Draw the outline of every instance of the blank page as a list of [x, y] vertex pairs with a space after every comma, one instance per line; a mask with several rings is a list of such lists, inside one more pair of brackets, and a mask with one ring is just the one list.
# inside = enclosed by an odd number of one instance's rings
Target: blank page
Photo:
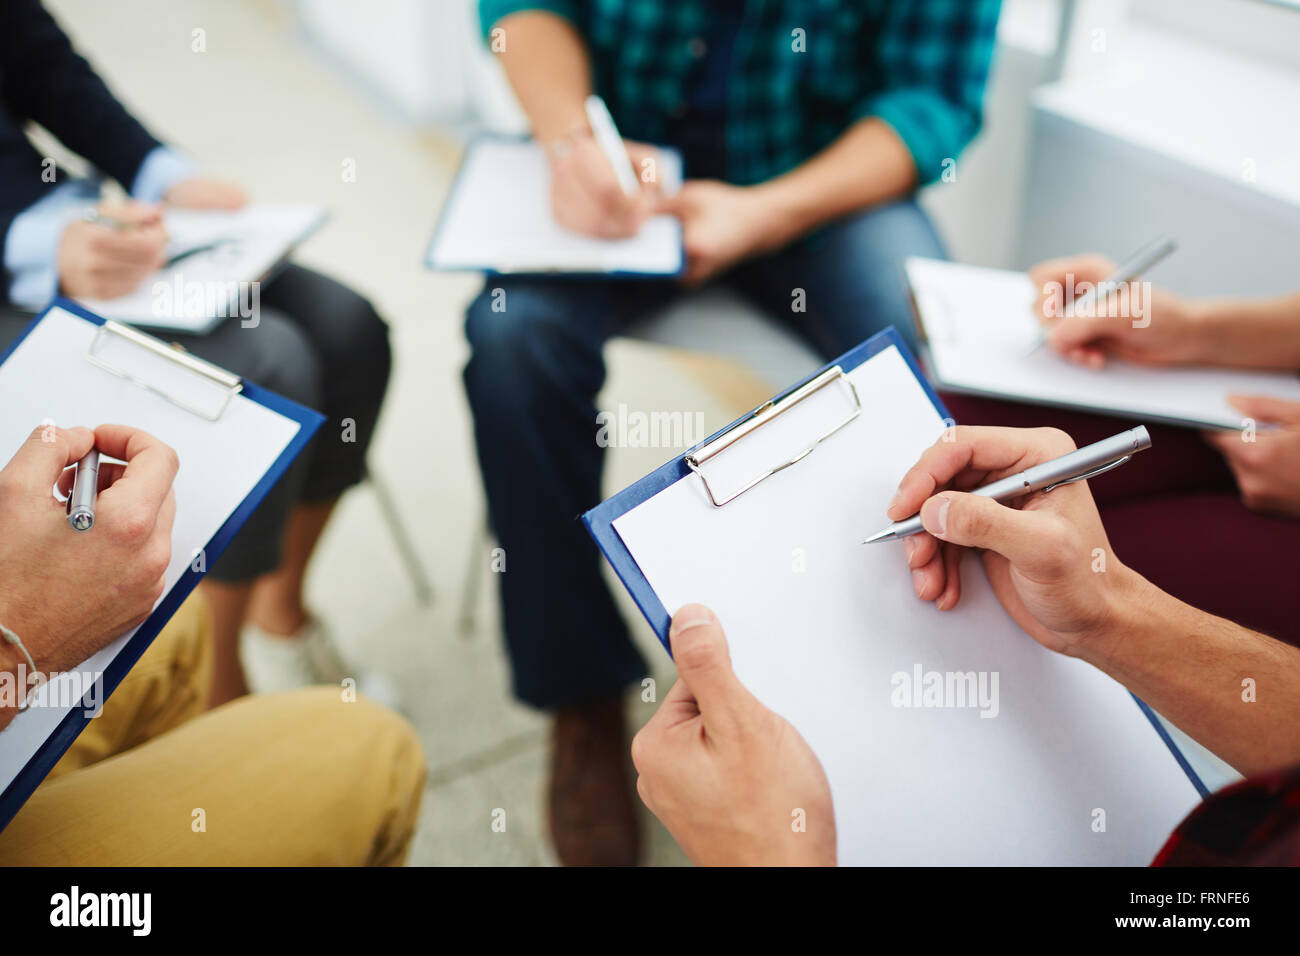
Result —
[[[63, 427], [121, 422], [144, 429], [176, 449], [181, 463], [174, 486], [177, 508], [172, 537], [172, 558], [165, 577], [169, 592], [192, 562], [273, 464], [296, 434], [300, 424], [245, 397], [235, 396], [218, 422], [208, 422], [131, 383], [89, 363], [84, 357], [97, 326], [57, 307], [51, 310], [0, 367], [0, 459], [7, 463], [37, 425], [49, 421]], [[73, 707], [47, 705], [67, 698], [66, 690], [55, 681], [37, 691], [28, 710], [19, 714], [0, 735], [0, 788], [8, 785]], [[78, 667], [81, 671], [103, 671], [134, 633], [132, 629]], [[155, 382], [169, 391], [194, 374], [175, 364], [163, 372], [178, 379]], [[42, 573], [53, 575], [61, 572], [51, 567]]]
[[1086, 369], [1057, 355], [1046, 345], [1034, 350], [1040, 326], [1032, 311], [1037, 291], [1026, 274], [910, 257], [905, 267], [924, 327], [933, 373], [946, 388], [1038, 403], [1064, 405], [1186, 425], [1234, 429], [1242, 426], [1243, 415], [1226, 401], [1229, 393], [1263, 394], [1300, 402], [1300, 379], [1295, 374], [1203, 368], [1152, 368], [1110, 359], [1101, 370]]
[[[900, 544], [862, 545], [861, 540], [887, 523], [884, 512], [902, 474], [942, 432], [944, 424], [896, 348], [890, 347], [849, 373], [861, 396], [863, 413], [795, 466], [779, 472], [721, 509], [708, 504], [698, 475], [687, 476], [614, 521], [614, 527], [669, 612], [691, 601], [710, 605], [725, 626], [736, 674], [757, 698], [792, 722], [817, 753], [828, 775], [835, 807], [842, 864], [1146, 864], [1199, 795], [1130, 693], [1089, 665], [1044, 650], [1018, 628], [997, 603], [978, 561], [969, 555], [963, 567], [963, 597], [956, 610], [944, 613], [916, 598]], [[896, 697], [917, 673], [985, 676], [986, 689], [998, 674], [994, 706], [896, 706]], [[770, 467], [760, 428], [737, 445], [761, 467]], [[827, 399], [826, 415], [842, 416], [844, 408]]]
[[[555, 222], [550, 207], [550, 169], [542, 148], [533, 142], [483, 138], [470, 144], [429, 250], [428, 265], [433, 269], [530, 273], [629, 273], [653, 275], [676, 275], [682, 268], [681, 230], [677, 218], [665, 215], [650, 218], [635, 237], [617, 240], [597, 239], [570, 232]], [[675, 193], [681, 182], [680, 160], [675, 152], [660, 150], [658, 172], [665, 194]]]

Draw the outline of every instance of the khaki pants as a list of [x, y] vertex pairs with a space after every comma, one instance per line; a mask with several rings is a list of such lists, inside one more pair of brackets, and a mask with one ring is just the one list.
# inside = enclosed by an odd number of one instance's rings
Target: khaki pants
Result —
[[364, 699], [346, 703], [341, 688], [327, 687], [239, 699], [205, 714], [211, 631], [206, 607], [197, 595], [188, 600], [0, 836], [0, 865], [398, 865], [403, 861], [416, 821], [425, 774], [421, 744], [409, 724], [397, 715]]

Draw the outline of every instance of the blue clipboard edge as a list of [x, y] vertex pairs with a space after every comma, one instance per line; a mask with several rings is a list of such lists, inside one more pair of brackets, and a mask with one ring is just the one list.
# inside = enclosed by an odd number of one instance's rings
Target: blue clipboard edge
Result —
[[[302, 451], [326, 420], [321, 414], [250, 382], [244, 382], [240, 394], [298, 423], [300, 428], [273, 464], [203, 549], [208, 567], [217, 559], [291, 463]], [[0, 795], [0, 831], [8, 824], [89, 722], [84, 701], [67, 714], [55, 730]], [[101, 701], [106, 701], [197, 585], [203, 574], [190, 566], [128, 642], [107, 666], [103, 674]], [[0, 364], [7, 360], [14, 350], [52, 309], [61, 308], [96, 325], [103, 325], [105, 320], [72, 301], [58, 297], [38, 314], [0, 355]]]
[[[541, 271], [537, 272], [517, 271], [504, 272], [488, 266], [477, 268], [465, 267], [447, 268], [435, 264], [433, 254], [446, 224], [450, 201], [460, 188], [465, 173], [467, 157], [475, 146], [486, 141], [513, 142], [527, 142], [532, 138], [527, 135], [508, 135], [480, 132], [468, 141], [461, 155], [455, 174], [439, 211], [439, 215], [422, 261], [423, 267], [433, 271], [480, 274], [486, 277], [516, 277], [587, 280], [598, 279], [659, 279], [670, 280], [683, 276], [687, 266], [684, 245], [679, 244], [679, 266], [675, 272], [659, 273], [647, 273], [617, 270], [606, 272]], [[660, 150], [678, 155], [680, 165], [681, 154], [670, 147], [658, 146]]]
[[[691, 451], [706, 444], [733, 426], [733, 422], [582, 515], [583, 523], [671, 657], [671, 649], [668, 635], [671, 618], [613, 526], [613, 521], [691, 473], [683, 458]], [[790, 394], [805, 382], [836, 364], [849, 373], [871, 357], [892, 345], [896, 347], [942, 419], [952, 423], [951, 415], [900, 334], [890, 326], [826, 365], [802, 381], [779, 393], [778, 399]], [[1132, 698], [1202, 798], [1208, 797], [1210, 792], [1149, 706], [1130, 691]]]

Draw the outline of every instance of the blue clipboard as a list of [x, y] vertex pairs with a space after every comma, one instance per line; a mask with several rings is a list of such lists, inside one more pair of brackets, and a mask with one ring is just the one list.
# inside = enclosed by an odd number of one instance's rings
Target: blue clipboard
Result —
[[[838, 367], [847, 374], [878, 353], [892, 346], [896, 348], [942, 420], [956, 424], [900, 334], [891, 326], [825, 365], [822, 369], [695, 445], [683, 455], [668, 462], [634, 484], [612, 496], [582, 516], [583, 523], [669, 654], [671, 650], [668, 637], [671, 617], [614, 527], [613, 522], [651, 497], [692, 474], [686, 458], [751, 419], [765, 407], [778, 405], [810, 382]], [[1210, 792], [1149, 706], [1135, 695], [1131, 695], [1203, 799]]]
[[[454, 267], [439, 265], [433, 257], [445, 230], [451, 203], [449, 199], [443, 203], [424, 257], [424, 266], [433, 270], [455, 272], [472, 272], [488, 276], [526, 276], [562, 280], [568, 278], [579, 280], [606, 279], [667, 279], [680, 278], [686, 271], [686, 258], [684, 247], [679, 248], [679, 268], [673, 272], [641, 272], [624, 270], [596, 271], [541, 270], [537, 271], [503, 270], [490, 263], [483, 263], [475, 267], [460, 266]], [[527, 142], [531, 137], [493, 134], [479, 134], [471, 139], [464, 150], [447, 195], [453, 198], [464, 186], [468, 160], [477, 144], [490, 141], [513, 143]], [[680, 166], [681, 154], [671, 147], [659, 146], [660, 151], [677, 157]]]
[[[238, 394], [298, 423], [299, 429], [273, 464], [203, 549], [209, 563], [217, 559], [235, 535], [325, 421], [321, 414], [253, 383], [241, 380]], [[72, 709], [0, 795], [0, 830], [7, 825], [83, 730], [91, 718], [86, 715], [87, 705], [84, 696], [82, 703]], [[106, 666], [102, 678], [101, 702], [108, 698], [197, 585], [204, 573], [195, 570], [191, 565], [132, 637]], [[0, 355], [0, 366], [53, 308], [58, 308], [74, 314], [97, 326], [106, 326], [105, 320], [70, 300], [58, 297], [49, 304]]]

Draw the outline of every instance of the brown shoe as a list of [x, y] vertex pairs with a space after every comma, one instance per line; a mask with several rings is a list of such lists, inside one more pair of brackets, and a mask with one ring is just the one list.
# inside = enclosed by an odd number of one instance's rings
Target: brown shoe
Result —
[[567, 866], [635, 866], [639, 858], [639, 826], [631, 779], [622, 700], [616, 697], [562, 709], [556, 715], [553, 730], [548, 814], [552, 839], [560, 862]]

